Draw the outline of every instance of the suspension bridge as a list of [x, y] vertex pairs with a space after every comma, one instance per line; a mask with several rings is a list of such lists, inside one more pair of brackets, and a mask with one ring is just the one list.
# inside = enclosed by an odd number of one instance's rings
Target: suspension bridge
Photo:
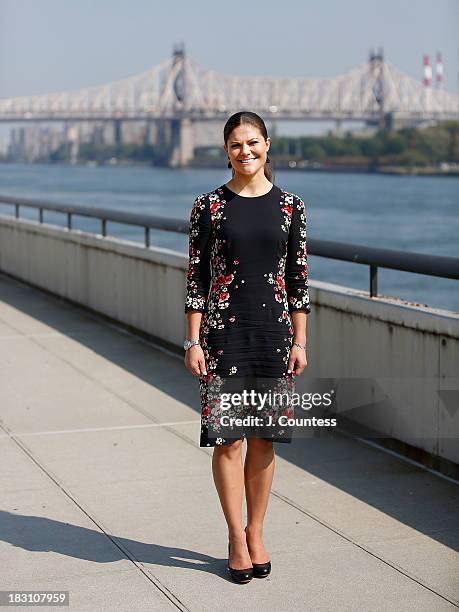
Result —
[[324, 120], [364, 122], [369, 125], [390, 126], [397, 124], [414, 124], [428, 120], [441, 121], [459, 119], [459, 95], [440, 89], [436, 89], [403, 73], [383, 57], [383, 53], [371, 51], [367, 62], [341, 75], [330, 77], [309, 77], [232, 75], [205, 68], [186, 55], [184, 46], [175, 46], [171, 57], [140, 74], [98, 86], [68, 91], [18, 97], [0, 100], [0, 122], [49, 122], [56, 121], [72, 123], [95, 121], [99, 122], [114, 121], [115, 141], [121, 141], [121, 121], [136, 121], [155, 122], [158, 127], [159, 142], [170, 151], [171, 165], [185, 165], [193, 155], [193, 124], [198, 121], [223, 121], [234, 112], [245, 109], [257, 112], [266, 120]]

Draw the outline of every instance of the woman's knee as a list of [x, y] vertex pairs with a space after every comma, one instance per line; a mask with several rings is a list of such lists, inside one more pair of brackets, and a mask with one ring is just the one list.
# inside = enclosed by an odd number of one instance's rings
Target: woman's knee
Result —
[[263, 450], [268, 451], [273, 448], [273, 444], [272, 440], [268, 440], [263, 438], [253, 437], [248, 437], [247, 442], [248, 448]]
[[241, 439], [237, 439], [230, 442], [228, 442], [222, 445], [216, 445], [214, 448], [214, 453], [215, 451], [222, 455], [233, 456], [241, 453], [241, 451], [243, 440]]

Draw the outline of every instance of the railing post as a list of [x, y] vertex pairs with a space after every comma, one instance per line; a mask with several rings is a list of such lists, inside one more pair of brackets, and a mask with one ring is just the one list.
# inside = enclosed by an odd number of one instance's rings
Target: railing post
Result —
[[148, 248], [150, 247], [150, 229], [149, 227], [145, 227], [145, 247]]
[[17, 204], [15, 204], [15, 217], [18, 218], [19, 218], [19, 205]]
[[67, 227], [70, 231], [72, 228], [72, 213], [67, 213]]
[[370, 265], [370, 297], [376, 297], [377, 295], [377, 266], [373, 265]]
[[40, 208], [39, 211], [39, 221], [42, 225], [43, 221], [43, 208]]
[[107, 233], [106, 232], [106, 219], [102, 219], [101, 222], [101, 226], [102, 236], [106, 237]]

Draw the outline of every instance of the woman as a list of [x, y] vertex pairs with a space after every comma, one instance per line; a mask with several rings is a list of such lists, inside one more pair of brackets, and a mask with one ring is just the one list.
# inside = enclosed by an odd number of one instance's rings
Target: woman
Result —
[[[214, 446], [212, 462], [213, 476], [229, 531], [228, 568], [235, 582], [246, 583], [254, 577], [265, 577], [272, 571], [269, 555], [263, 543], [263, 525], [273, 478], [275, 463], [273, 442], [291, 442], [291, 432], [283, 425], [266, 426], [266, 421], [228, 427], [222, 416], [294, 415], [291, 406], [285, 409], [274, 402], [265, 402], [262, 411], [255, 400], [250, 407], [236, 399], [236, 392], [280, 391], [290, 397], [294, 387], [294, 378], [306, 368], [306, 318], [310, 309], [308, 288], [305, 205], [297, 195], [286, 192], [273, 184], [268, 154], [270, 142], [264, 122], [256, 113], [240, 112], [231, 116], [224, 127], [224, 145], [233, 177], [228, 183], [196, 198], [190, 215], [189, 256], [185, 305], [187, 316], [187, 339], [184, 344], [186, 368], [199, 379], [201, 407], [201, 447]], [[242, 505], [244, 490], [247, 504], [247, 527], [242, 528]], [[244, 437], [247, 441], [246, 460], [242, 465], [242, 444]], [[223, 390], [230, 404], [223, 409]]]

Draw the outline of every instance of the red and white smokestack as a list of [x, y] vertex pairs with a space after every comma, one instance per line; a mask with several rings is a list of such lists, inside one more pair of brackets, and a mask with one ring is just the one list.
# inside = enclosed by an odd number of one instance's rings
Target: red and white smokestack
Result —
[[424, 85], [426, 88], [431, 87], [432, 77], [432, 68], [430, 65], [430, 60], [428, 55], [424, 55], [424, 77], [423, 81]]
[[436, 59], [436, 88], [438, 89], [442, 89], [443, 87], [443, 77], [444, 73], [443, 68], [443, 63], [442, 56], [441, 52], [437, 52]]

